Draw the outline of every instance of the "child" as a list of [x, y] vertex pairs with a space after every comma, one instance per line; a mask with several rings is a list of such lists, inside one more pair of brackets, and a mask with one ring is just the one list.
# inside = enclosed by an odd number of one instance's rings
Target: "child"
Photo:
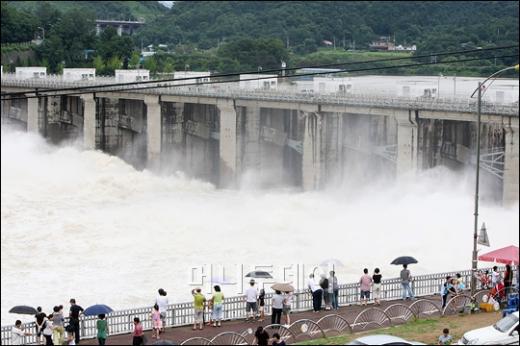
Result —
[[263, 289], [260, 290], [258, 301], [259, 299], [259, 305], [260, 319], [257, 321], [261, 322], [264, 321], [265, 313], [265, 290]]
[[438, 345], [450, 345], [453, 339], [451, 335], [449, 335], [449, 330], [450, 329], [447, 328], [443, 329], [443, 335], [439, 336], [438, 341]]
[[97, 328], [97, 336], [99, 345], [105, 345], [106, 340], [108, 333], [108, 325], [106, 320], [105, 319], [105, 314], [99, 314], [98, 317], [99, 318], [96, 324]]
[[158, 304], [155, 304], [152, 311], [151, 315], [153, 327], [152, 338], [156, 337], [158, 339], [160, 338], [159, 333], [160, 335], [160, 331], [162, 328], [162, 322], [159, 310], [159, 308]]
[[67, 345], [76, 345], [75, 338], [74, 328], [73, 326], [69, 324], [65, 329], [65, 330], [67, 333]]
[[281, 340], [281, 338], [279, 334], [278, 333], [274, 333], [273, 336], [272, 345], [275, 346], [284, 346], [286, 345], [285, 341]]
[[133, 342], [133, 346], [138, 346], [143, 345], [144, 341], [143, 336], [144, 335], [143, 330], [142, 323], [141, 325], [140, 320], [138, 317], [134, 317], [134, 323]]
[[52, 322], [53, 318], [53, 314], [51, 314], [47, 317], [49, 318], [44, 322], [44, 325], [42, 333], [45, 338], [46, 342], [46, 345], [51, 346], [49, 345], [53, 345], [52, 338], [53, 325]]

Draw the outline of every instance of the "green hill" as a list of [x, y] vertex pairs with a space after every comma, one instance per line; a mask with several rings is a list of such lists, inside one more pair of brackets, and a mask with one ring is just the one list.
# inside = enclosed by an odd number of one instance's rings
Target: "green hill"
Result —
[[241, 38], [273, 37], [278, 38], [297, 51], [304, 52], [312, 51], [325, 40], [335, 42], [339, 46], [366, 48], [371, 41], [379, 36], [390, 36], [395, 39], [397, 44], [416, 44], [419, 49], [430, 51], [458, 48], [462, 45], [468, 46], [499, 45], [518, 42], [519, 25], [518, 21], [519, 1], [433, 1], [429, 2], [415, 1], [354, 2], [346, 1], [212, 1], [182, 1], [175, 3], [171, 10], [162, 17], [142, 30], [141, 35], [145, 42], [154, 43], [189, 43], [204, 49], [217, 46], [221, 43]]
[[85, 9], [95, 11], [97, 19], [102, 19], [137, 20], [142, 18], [146, 21], [151, 21], [166, 13], [168, 9], [160, 4], [156, 1], [8, 1], [8, 3], [17, 9], [27, 11], [36, 15], [39, 7], [45, 3], [49, 4], [53, 8], [63, 13], [73, 9]]

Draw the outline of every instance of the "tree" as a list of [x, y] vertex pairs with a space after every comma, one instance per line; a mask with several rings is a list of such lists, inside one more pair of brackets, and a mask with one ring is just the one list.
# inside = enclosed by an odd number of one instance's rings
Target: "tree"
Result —
[[10, 5], [5, 1], [1, 1], [1, 42], [4, 43], [27, 42], [33, 39], [36, 29], [38, 21], [31, 13], [20, 11]]
[[96, 70], [96, 73], [101, 75], [105, 74], [105, 65], [102, 57], [98, 55], [94, 57], [93, 61], [93, 65]]
[[105, 71], [107, 75], [113, 75], [116, 69], [120, 69], [122, 65], [122, 61], [119, 57], [115, 56], [114, 56], [110, 58], [106, 63]]
[[144, 68], [149, 70], [151, 74], [156, 74], [157, 70], [157, 62], [154, 55], [144, 60]]
[[134, 69], [135, 69], [139, 68], [140, 62], [140, 54], [136, 51], [134, 51], [131, 56], [130, 60], [129, 61], [129, 68]]

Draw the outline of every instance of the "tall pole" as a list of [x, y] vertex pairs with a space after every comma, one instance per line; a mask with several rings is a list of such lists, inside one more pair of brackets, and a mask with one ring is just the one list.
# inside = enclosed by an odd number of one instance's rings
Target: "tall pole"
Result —
[[477, 250], [478, 216], [479, 194], [479, 178], [480, 158], [480, 154], [481, 112], [481, 89], [482, 83], [478, 83], [477, 122], [477, 131], [476, 148], [477, 146], [476, 155], [476, 172], [475, 199], [474, 222], [473, 247], [472, 262], [471, 292], [472, 297], [475, 293], [476, 289], [476, 278], [475, 276], [477, 268]]

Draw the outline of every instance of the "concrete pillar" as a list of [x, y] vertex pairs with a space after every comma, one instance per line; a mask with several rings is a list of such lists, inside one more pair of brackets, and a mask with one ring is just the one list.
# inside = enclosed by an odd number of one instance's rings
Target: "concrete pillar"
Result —
[[158, 96], [145, 96], [144, 102], [146, 106], [147, 132], [147, 164], [150, 169], [158, 169], [160, 164], [161, 142], [161, 109]]
[[117, 29], [117, 32], [118, 36], [122, 36], [123, 28], [122, 24], [121, 26], [120, 24]]
[[220, 167], [220, 186], [234, 186], [236, 181], [237, 159], [237, 116], [233, 100], [224, 100], [226, 101], [221, 101], [217, 104], [220, 114], [219, 120], [220, 122], [220, 141], [219, 145]]
[[318, 113], [307, 113], [305, 116], [302, 165], [302, 183], [304, 191], [318, 189], [321, 185], [321, 147], [322, 115]]
[[415, 174], [418, 162], [418, 130], [413, 111], [403, 111], [396, 114], [397, 126], [397, 153], [396, 172], [396, 176], [399, 177], [405, 174]]
[[96, 142], [96, 102], [93, 94], [85, 94], [80, 96], [83, 101], [83, 116], [84, 120], [83, 127], [83, 141], [84, 149], [89, 150], [94, 150]]
[[503, 186], [503, 203], [505, 206], [509, 206], [519, 202], [519, 148], [520, 140], [519, 134], [518, 119], [516, 119], [517, 124], [513, 128], [513, 126], [506, 127], [505, 136], [505, 150], [504, 163]]
[[245, 143], [243, 165], [244, 170], [250, 169], [259, 171], [261, 163], [260, 156], [261, 156], [260, 149], [260, 107], [252, 107], [246, 107], [245, 122]]
[[100, 24], [96, 24], [96, 36], [99, 36], [101, 33], [101, 29]]
[[33, 132], [37, 133], [39, 132], [38, 115], [39, 111], [38, 113], [39, 98], [27, 98], [27, 131], [29, 132]]

